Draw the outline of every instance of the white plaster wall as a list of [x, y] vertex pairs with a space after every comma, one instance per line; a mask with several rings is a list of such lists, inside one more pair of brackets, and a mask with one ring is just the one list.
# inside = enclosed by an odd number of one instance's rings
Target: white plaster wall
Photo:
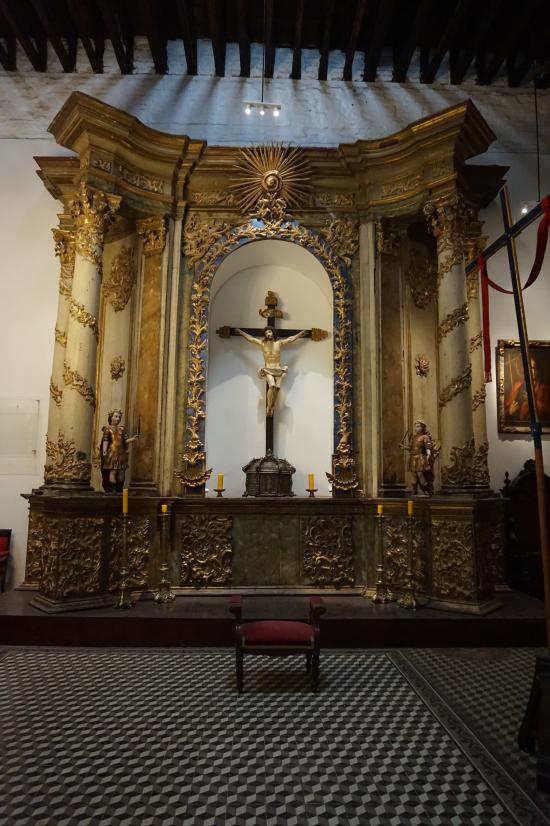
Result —
[[332, 292], [328, 276], [319, 262], [301, 247], [287, 242], [266, 240], [251, 243], [238, 249], [225, 259], [215, 276], [212, 287], [207, 395], [206, 447], [209, 467], [214, 467], [208, 491], [212, 496], [218, 472], [224, 473], [225, 496], [241, 496], [244, 491], [245, 476], [241, 469], [251, 458], [265, 456], [265, 382], [257, 376], [263, 362], [261, 350], [238, 336], [223, 340], [213, 332], [222, 325], [259, 328], [267, 325], [258, 312], [263, 307], [268, 290], [273, 290], [278, 296], [283, 319], [277, 321], [276, 327], [298, 329], [319, 327], [330, 332], [325, 341], [299, 340], [282, 350], [281, 363], [289, 368], [277, 400], [274, 427], [275, 454], [290, 461], [296, 469], [293, 479], [293, 490], [298, 495], [304, 495], [308, 472], [314, 473], [318, 495], [330, 495], [325, 473], [331, 469], [333, 417], [333, 381]]
[[[53, 53], [49, 58], [48, 72], [42, 75], [30, 69], [24, 55], [18, 52], [18, 73], [0, 72], [0, 236], [2, 243], [0, 294], [3, 322], [1, 370], [2, 396], [40, 398], [42, 411], [37, 466], [43, 467], [43, 449], [57, 297], [57, 265], [50, 233], [60, 207], [46, 192], [34, 171], [33, 155], [68, 154], [47, 134], [47, 127], [70, 93], [77, 89], [134, 114], [152, 127], [218, 144], [242, 145], [273, 140], [311, 145], [330, 145], [386, 135], [417, 119], [472, 97], [498, 138], [481, 162], [511, 165], [509, 178], [512, 203], [535, 198], [535, 142], [532, 89], [476, 86], [472, 78], [460, 87], [449, 86], [445, 65], [432, 86], [417, 84], [417, 66], [411, 67], [409, 84], [389, 83], [390, 68], [382, 66], [377, 83], [366, 85], [359, 81], [363, 56], [357, 52], [352, 83], [340, 82], [344, 55], [331, 55], [328, 82], [317, 82], [318, 54], [305, 52], [302, 82], [289, 81], [291, 51], [277, 50], [274, 79], [266, 83], [266, 99], [285, 104], [279, 120], [244, 117], [242, 101], [260, 97], [259, 68], [254, 68], [255, 78], [238, 78], [238, 47], [228, 47], [226, 78], [214, 78], [211, 48], [199, 42], [199, 77], [186, 77], [182, 43], [169, 43], [170, 75], [156, 77], [146, 45], [137, 43], [134, 75], [121, 77], [107, 43], [104, 75], [92, 75], [83, 52], [79, 49], [78, 72], [64, 75]], [[26, 505], [18, 495], [41, 482], [41, 474], [32, 477], [0, 476], [0, 518], [2, 526], [15, 529], [15, 583], [22, 578], [26, 528]], [[496, 432], [494, 385], [488, 387], [487, 409], [489, 418], [490, 464], [493, 485], [499, 488], [505, 468], [514, 474], [532, 451], [524, 436], [499, 437]], [[550, 330], [546, 318], [550, 292], [548, 263], [539, 281], [525, 296], [531, 338], [550, 339]], [[550, 92], [539, 92], [543, 193], [550, 191]], [[514, 307], [510, 299], [493, 296], [492, 330], [494, 339], [515, 337]], [[501, 231], [497, 209], [492, 207], [485, 216], [490, 237]], [[529, 240], [520, 241], [520, 260], [526, 263], [530, 253]], [[505, 260], [495, 261], [493, 276], [505, 278]], [[253, 47], [253, 68], [260, 65]]]

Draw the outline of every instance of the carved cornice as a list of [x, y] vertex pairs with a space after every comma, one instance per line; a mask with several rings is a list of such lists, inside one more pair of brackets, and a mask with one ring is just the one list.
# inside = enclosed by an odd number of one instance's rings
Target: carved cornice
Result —
[[96, 404], [95, 393], [88, 381], [76, 371], [71, 369], [69, 365], [64, 361], [63, 376], [66, 386], [70, 387], [77, 391], [88, 404], [95, 408]]
[[440, 322], [438, 329], [438, 341], [440, 341], [450, 333], [454, 329], [458, 326], [467, 322], [468, 318], [468, 306], [466, 303], [449, 314]]
[[153, 216], [136, 221], [136, 226], [138, 234], [143, 240], [143, 254], [147, 256], [152, 255], [161, 254], [164, 250], [166, 242], [166, 221], [164, 216]]
[[69, 203], [70, 211], [76, 226], [76, 252], [85, 259], [91, 262], [101, 273], [102, 258], [105, 235], [112, 223], [116, 212], [119, 208], [121, 199], [119, 196], [109, 195], [89, 187], [85, 182], [81, 182], [80, 187], [76, 195]]
[[471, 386], [472, 372], [471, 364], [468, 365], [464, 372], [459, 376], [455, 378], [446, 386], [441, 390], [439, 400], [439, 405], [441, 408], [446, 406], [452, 399]]
[[87, 327], [91, 329], [96, 338], [98, 338], [98, 323], [96, 317], [87, 311], [84, 306], [80, 304], [71, 298], [69, 303], [70, 305], [70, 315], [83, 326]]
[[125, 308], [130, 298], [135, 280], [135, 272], [134, 251], [133, 247], [129, 247], [123, 246], [120, 252], [113, 260], [108, 278], [104, 279], [103, 288], [104, 296], [108, 299], [115, 312], [120, 312]]
[[350, 219], [346, 220], [336, 220], [328, 218], [321, 229], [321, 233], [329, 245], [344, 262], [349, 269], [351, 262], [359, 247], [359, 234], [358, 225], [356, 221]]
[[65, 439], [63, 434], [59, 432], [57, 442], [52, 441], [46, 438], [46, 452], [47, 462], [45, 468], [45, 481], [52, 481], [56, 479], [63, 480], [69, 480], [88, 481], [90, 476], [91, 465], [78, 457], [74, 440]]

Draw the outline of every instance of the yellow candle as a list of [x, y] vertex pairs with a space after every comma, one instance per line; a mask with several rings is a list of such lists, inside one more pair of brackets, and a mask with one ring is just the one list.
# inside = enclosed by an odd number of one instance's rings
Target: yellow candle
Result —
[[308, 489], [313, 491], [314, 487], [314, 474], [312, 473], [308, 473]]
[[413, 502], [412, 500], [408, 500], [407, 507], [407, 512], [408, 516], [413, 516]]
[[162, 503], [164, 504], [161, 504], [161, 512], [163, 513], [167, 513], [168, 511], [168, 507], [166, 503]]
[[128, 512], [128, 488], [124, 488], [122, 494], [123, 492], [122, 501], [122, 510], [123, 514], [127, 514]]
[[378, 505], [377, 503], [377, 514], [381, 516], [383, 515], [383, 506], [380, 502]]
[[223, 489], [223, 484], [224, 478], [223, 474], [219, 473], [217, 477], [217, 487], [218, 491]]

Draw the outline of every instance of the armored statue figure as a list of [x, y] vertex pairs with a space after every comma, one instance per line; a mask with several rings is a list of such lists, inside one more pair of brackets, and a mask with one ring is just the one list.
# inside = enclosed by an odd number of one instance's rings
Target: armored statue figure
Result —
[[108, 424], [102, 428], [102, 437], [100, 445], [101, 471], [103, 488], [106, 493], [119, 492], [123, 490], [125, 472], [128, 466], [128, 444], [138, 439], [138, 435], [127, 437], [124, 428], [121, 424], [123, 414], [121, 410], [116, 409], [109, 412], [108, 417]]
[[439, 447], [434, 442], [425, 422], [418, 420], [414, 422], [413, 433], [410, 438], [408, 447], [403, 448], [409, 451], [408, 468], [412, 475], [412, 484], [413, 494], [417, 494], [419, 488], [425, 494], [431, 497], [434, 493], [434, 474], [433, 469], [435, 461], [439, 453]]

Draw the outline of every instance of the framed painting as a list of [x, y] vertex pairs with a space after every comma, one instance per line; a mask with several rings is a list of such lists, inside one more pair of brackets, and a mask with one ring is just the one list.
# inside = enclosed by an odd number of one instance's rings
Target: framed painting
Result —
[[[523, 367], [519, 342], [514, 340], [499, 340], [497, 350], [497, 399], [498, 431], [502, 433], [529, 433], [531, 428]], [[533, 373], [535, 399], [543, 433], [550, 433], [550, 341], [530, 341], [530, 354]]]

